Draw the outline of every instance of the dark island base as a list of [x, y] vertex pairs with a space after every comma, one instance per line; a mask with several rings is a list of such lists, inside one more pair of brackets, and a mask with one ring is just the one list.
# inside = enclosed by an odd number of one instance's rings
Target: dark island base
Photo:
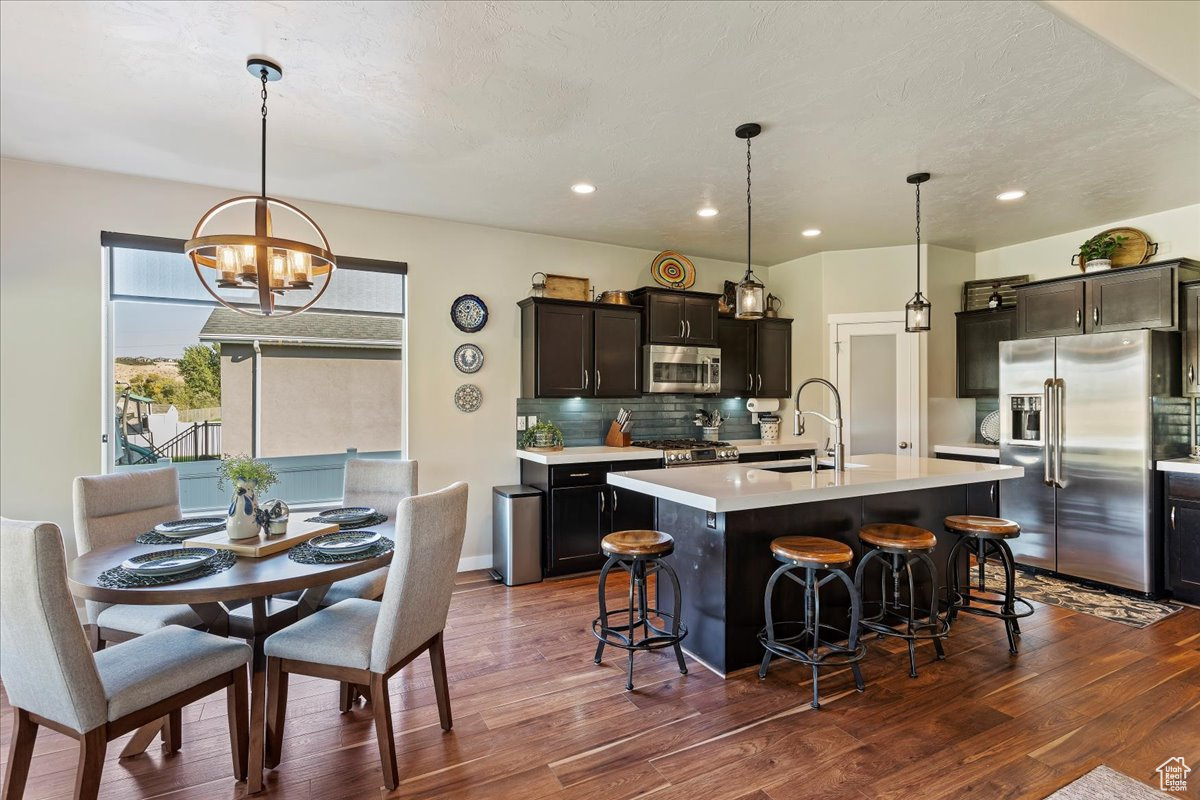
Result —
[[[944, 516], [968, 513], [968, 485], [933, 489], [717, 514], [714, 527], [710, 527], [708, 512], [662, 499], [658, 500], [658, 528], [675, 538], [675, 551], [668, 559], [681, 579], [683, 621], [690, 630], [683, 647], [721, 675], [760, 663], [764, 650], [756, 637], [765, 624], [764, 591], [770, 575], [780, 564], [769, 552], [773, 538], [789, 535], [821, 536], [846, 543], [855, 551], [855, 568], [864, 551], [856, 535], [863, 524], [882, 522], [910, 524], [935, 532], [939, 544], [932, 557], [938, 568], [938, 580], [944, 597], [947, 557], [956, 537], [943, 531]], [[843, 628], [848, 624], [849, 600], [847, 590], [836, 580], [821, 589], [822, 621]], [[777, 582], [773, 610], [776, 620], [803, 619], [802, 589], [791, 580]], [[869, 602], [880, 597], [880, 572], [872, 564], [864, 583], [864, 601]], [[918, 590], [918, 601], [927, 608], [930, 600], [927, 585]], [[659, 595], [659, 608], [669, 609], [674, 598]], [[878, 610], [866, 604], [866, 614]], [[846, 570], [853, 580], [853, 567]]]

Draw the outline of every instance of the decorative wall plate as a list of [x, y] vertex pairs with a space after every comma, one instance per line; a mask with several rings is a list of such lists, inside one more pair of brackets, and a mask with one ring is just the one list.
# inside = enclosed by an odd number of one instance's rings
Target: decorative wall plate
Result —
[[486, 304], [477, 296], [470, 294], [465, 294], [456, 298], [451, 307], [451, 318], [453, 322], [461, 331], [471, 333], [479, 331], [486, 325], [488, 318], [488, 312]]
[[478, 371], [483, 366], [484, 358], [481, 348], [474, 344], [468, 343], [459, 346], [454, 353], [454, 364], [461, 373], [472, 374]]
[[690, 288], [694, 285], [696, 278], [696, 271], [694, 265], [686, 256], [674, 251], [661, 251], [652, 262], [650, 272], [655, 281], [661, 285], [669, 288], [685, 290]]
[[993, 411], [984, 417], [980, 426], [980, 432], [982, 437], [988, 442], [994, 444], [998, 443], [1000, 438], [1000, 417], [998, 411]]
[[471, 384], [463, 384], [455, 391], [454, 400], [456, 407], [460, 410], [468, 413], [476, 411], [480, 407], [482, 400], [482, 393], [478, 386]]

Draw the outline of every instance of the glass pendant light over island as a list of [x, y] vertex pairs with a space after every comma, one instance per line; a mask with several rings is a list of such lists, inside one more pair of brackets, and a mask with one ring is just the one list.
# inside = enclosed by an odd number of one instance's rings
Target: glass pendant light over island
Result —
[[761, 126], [756, 123], [745, 123], [735, 128], [735, 136], [746, 140], [747, 208], [747, 262], [746, 273], [736, 289], [735, 318], [740, 319], [758, 319], [764, 317], [765, 299], [765, 287], [755, 276], [752, 269], [751, 250], [752, 236], [751, 219], [751, 156], [750, 152], [751, 140], [761, 133]]
[[922, 172], [909, 175], [906, 180], [910, 184], [915, 185], [916, 195], [916, 243], [917, 281], [915, 294], [906, 305], [906, 332], [928, 332], [931, 328], [931, 305], [928, 299], [922, 294], [920, 286], [921, 266], [920, 211], [920, 185], [930, 179], [930, 174]]
[[[290, 316], [311, 307], [327, 289], [336, 263], [327, 238], [315, 221], [297, 207], [266, 194], [266, 162], [267, 82], [282, 79], [282, 67], [263, 59], [249, 59], [246, 69], [261, 82], [261, 195], [235, 197], [216, 205], [202, 217], [184, 248], [206, 290], [222, 305], [249, 316]], [[242, 228], [246, 221], [245, 209], [253, 206], [253, 233], [209, 233], [217, 216], [225, 215], [221, 225], [228, 225], [237, 214], [233, 209], [242, 209]], [[289, 293], [310, 293], [284, 311], [277, 309], [275, 300]], [[247, 290], [257, 294], [257, 304], [242, 301], [231, 292], [224, 294], [217, 290]], [[312, 241], [275, 236], [276, 223], [284, 221], [289, 235], [300, 235]], [[313, 293], [314, 278], [321, 278], [320, 288]], [[274, 215], [281, 212], [285, 215], [276, 221]]]

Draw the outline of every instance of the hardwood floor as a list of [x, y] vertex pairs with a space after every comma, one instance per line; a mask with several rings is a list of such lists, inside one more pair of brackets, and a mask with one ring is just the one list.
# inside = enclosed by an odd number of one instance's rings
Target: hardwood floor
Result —
[[[441, 731], [428, 659], [423, 656], [391, 679], [391, 693], [401, 780], [398, 790], [385, 792], [369, 706], [339, 715], [336, 684], [297, 676], [290, 683], [286, 735], [280, 767], [267, 773], [267, 790], [257, 797], [293, 800], [336, 798], [513, 798], [517, 800], [616, 800], [645, 795], [657, 800], [789, 800], [793, 798], [1040, 798], [1102, 763], [1156, 787], [1155, 767], [1172, 756], [1200, 764], [1200, 610], [1188, 608], [1149, 628], [1137, 629], [1044, 605], [1023, 623], [1022, 653], [1009, 657], [1002, 624], [961, 616], [946, 644], [948, 660], [936, 664], [930, 645], [918, 649], [920, 678], [909, 679], [904, 648], [871, 639], [863, 670], [868, 690], [857, 694], [849, 670], [823, 672], [821, 710], [811, 710], [808, 670], [776, 660], [765, 682], [749, 670], [723, 681], [691, 661], [688, 676], [679, 676], [670, 651], [637, 655], [634, 693], [623, 689], [623, 653], [609, 650], [602, 666], [592, 664], [595, 642], [587, 630], [595, 611], [594, 575], [510, 589], [494, 584], [480, 572], [460, 575], [445, 641], [454, 716], [453, 732]], [[185, 708], [182, 751], [168, 757], [157, 743], [143, 756], [118, 761], [122, 740], [109, 748], [100, 794], [102, 798], [238, 799], [245, 789], [231, 778], [223, 693]], [[26, 798], [70, 797], [78, 744], [44, 729], [38, 737]], [[7, 760], [13, 713], [0, 697], [2, 759]]]

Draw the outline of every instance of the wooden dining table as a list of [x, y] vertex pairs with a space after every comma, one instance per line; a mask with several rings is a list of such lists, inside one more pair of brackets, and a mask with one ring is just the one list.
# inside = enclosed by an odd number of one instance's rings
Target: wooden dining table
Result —
[[[393, 552], [357, 561], [327, 564], [303, 564], [289, 558], [286, 551], [261, 558], [240, 556], [234, 565], [221, 573], [149, 587], [112, 588], [99, 585], [98, 575], [134, 556], [165, 549], [168, 545], [131, 544], [95, 549], [72, 560], [67, 573], [72, 594], [84, 599], [117, 604], [144, 605], [187, 604], [203, 621], [206, 631], [217, 635], [244, 638], [253, 649], [250, 703], [249, 762], [247, 780], [247, 793], [260, 792], [263, 787], [265, 732], [266, 657], [263, 646], [267, 637], [317, 610], [332, 583], [389, 565]], [[162, 726], [162, 721], [137, 731], [121, 756], [143, 753]], [[368, 528], [390, 538], [394, 537], [394, 520]], [[298, 600], [285, 600], [278, 595], [300, 591]]]

